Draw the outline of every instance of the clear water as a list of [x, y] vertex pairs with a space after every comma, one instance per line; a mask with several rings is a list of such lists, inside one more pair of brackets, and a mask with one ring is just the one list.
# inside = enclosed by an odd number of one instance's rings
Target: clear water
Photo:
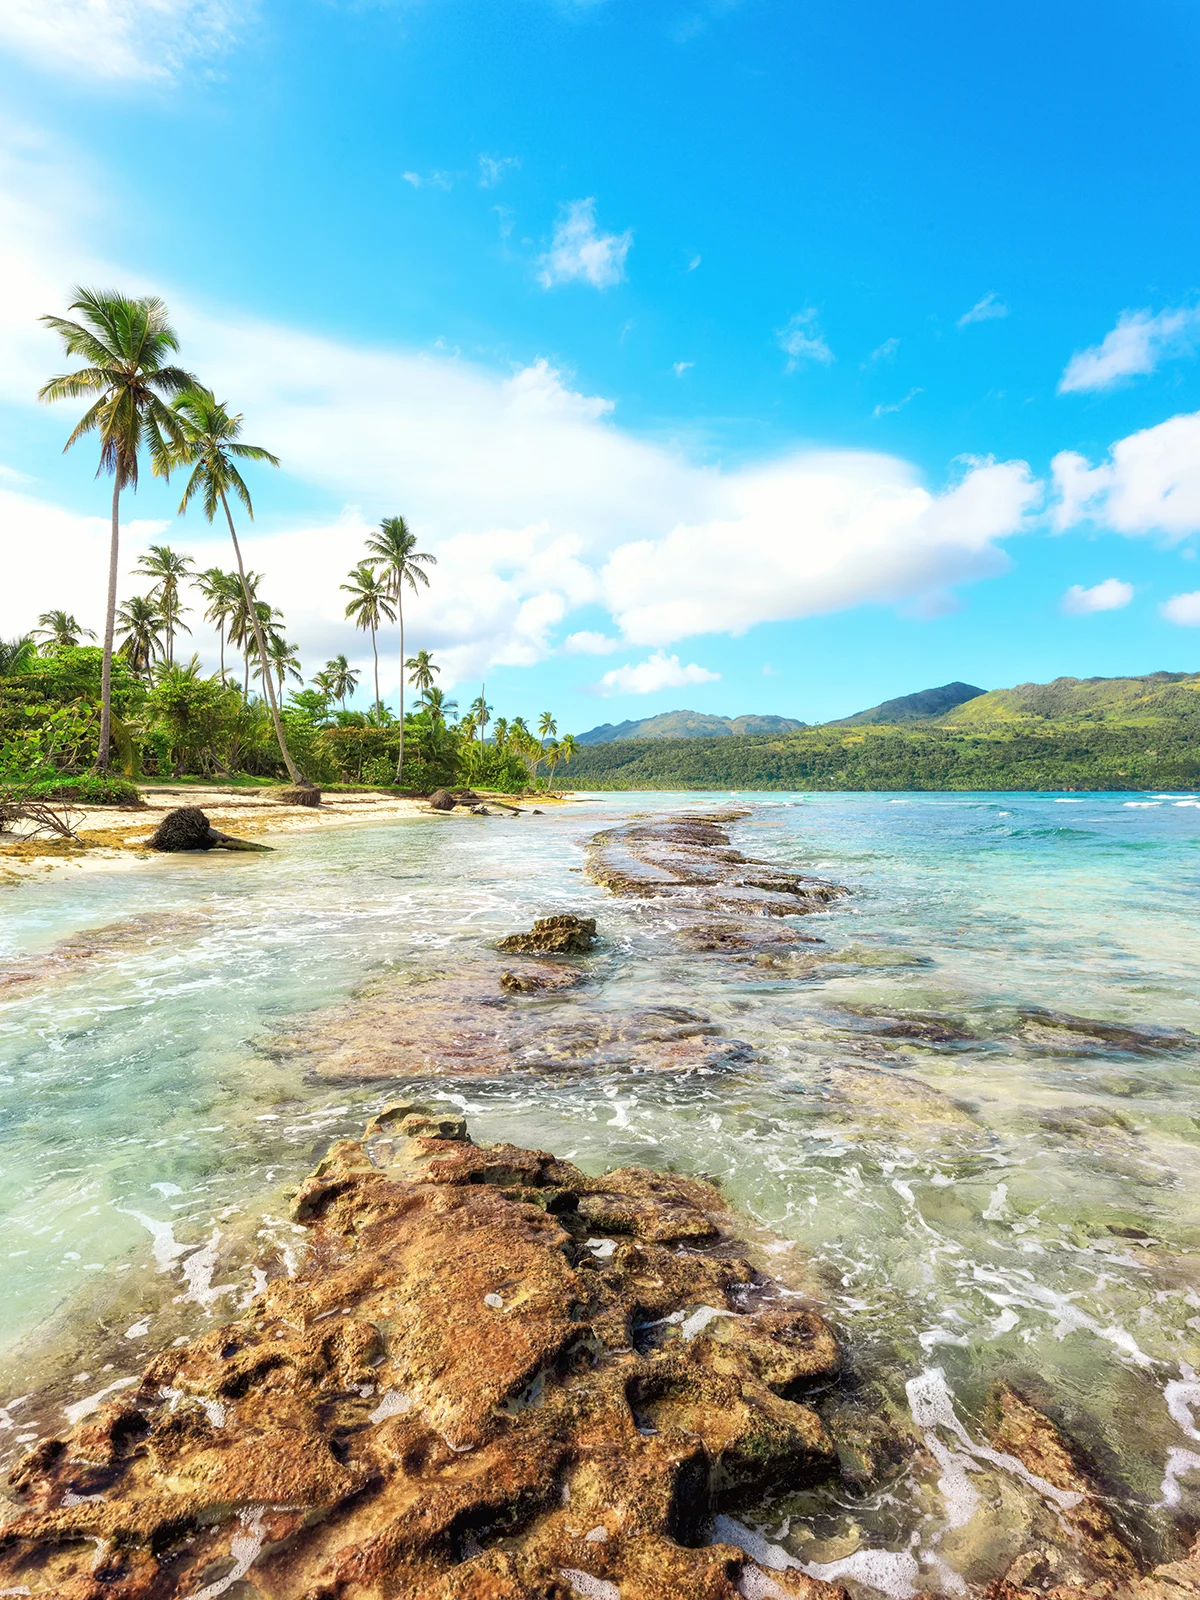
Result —
[[[83, 1396], [135, 1372], [154, 1342], [232, 1311], [253, 1290], [255, 1252], [294, 1248], [283, 1197], [335, 1136], [353, 1135], [396, 1085], [316, 1083], [270, 1053], [272, 1035], [392, 973], [465, 966], [496, 937], [556, 909], [596, 914], [606, 941], [602, 1005], [683, 1004], [704, 1012], [757, 1055], [740, 1066], [688, 1073], [522, 1074], [425, 1086], [467, 1107], [474, 1136], [549, 1147], [594, 1169], [630, 1161], [716, 1175], [735, 1204], [796, 1248], [773, 1253], [778, 1272], [823, 1300], [878, 1411], [923, 1432], [921, 1394], [947, 1394], [973, 1438], [979, 1409], [997, 1376], [1043, 1396], [1120, 1485], [1123, 1515], [1155, 1551], [1170, 1552], [1172, 1526], [1200, 1512], [1200, 1292], [1200, 1051], [1134, 1053], [1080, 1037], [1031, 1035], [1018, 1014], [1025, 1007], [1200, 1034], [1200, 800], [1193, 796], [913, 795], [740, 796], [754, 811], [734, 832], [746, 852], [837, 878], [853, 893], [803, 926], [827, 941], [797, 968], [757, 968], [687, 957], [672, 940], [667, 907], [611, 899], [582, 876], [582, 848], [595, 829], [632, 815], [728, 806], [730, 796], [615, 795], [536, 818], [420, 820], [292, 837], [271, 857], [168, 858], [115, 873], [60, 872], [3, 890], [0, 969], [19, 963], [31, 981], [0, 990], [0, 1366], [7, 1388], [0, 1439], [28, 1441], [60, 1419], [21, 1409], [42, 1357], [104, 1346], [75, 1391]], [[964, 1546], [972, 1482], [925, 1459], [873, 1500], [821, 1505], [800, 1531], [774, 1530], [798, 1559], [822, 1560], [858, 1547], [923, 1550], [921, 1586], [949, 1568], [989, 1577]], [[968, 1038], [937, 1043], [877, 1031], [897, 1011], [950, 1018]], [[598, 997], [581, 990], [540, 1004], [550, 1020]]]

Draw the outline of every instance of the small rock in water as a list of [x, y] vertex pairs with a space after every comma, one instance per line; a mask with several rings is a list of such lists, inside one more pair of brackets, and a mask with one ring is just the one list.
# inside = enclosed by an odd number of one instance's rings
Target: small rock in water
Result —
[[567, 914], [538, 919], [530, 932], [509, 935], [500, 941], [497, 948], [507, 953], [582, 953], [590, 949], [596, 939], [596, 919], [582, 918]]

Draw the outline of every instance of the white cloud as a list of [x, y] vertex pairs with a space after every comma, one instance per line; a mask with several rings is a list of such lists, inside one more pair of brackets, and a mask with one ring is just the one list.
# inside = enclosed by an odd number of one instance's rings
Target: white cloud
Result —
[[1061, 609], [1064, 614], [1077, 616], [1120, 609], [1128, 606], [1134, 597], [1134, 585], [1114, 578], [1109, 578], [1091, 587], [1086, 588], [1077, 584], [1069, 587], [1062, 598]]
[[655, 693], [665, 690], [719, 681], [721, 675], [693, 663], [682, 665], [677, 655], [667, 656], [662, 650], [653, 652], [645, 661], [616, 668], [605, 673], [595, 688], [596, 692], [605, 697], [629, 694], [641, 695]]
[[701, 264], [702, 258], [700, 254], [695, 254], [690, 260], [686, 271], [690, 272], [695, 271]]
[[92, 78], [116, 80], [169, 80], [190, 59], [208, 54], [231, 43], [235, 23], [251, 9], [246, 0], [0, 0], [0, 46], [42, 66]]
[[575, 654], [608, 655], [620, 648], [622, 642], [601, 632], [584, 630], [570, 634], [563, 642], [563, 649], [568, 653]]
[[956, 326], [960, 329], [975, 323], [1008, 317], [1009, 313], [1007, 305], [999, 300], [995, 292], [989, 292], [958, 319]]
[[920, 394], [925, 391], [919, 387], [914, 387], [903, 397], [899, 401], [888, 404], [881, 403], [876, 405], [873, 411], [873, 416], [877, 419], [885, 415], [893, 414], [901, 410]]
[[402, 175], [403, 180], [415, 188], [420, 188], [423, 181], [419, 173], [412, 171], [405, 171]]
[[495, 187], [509, 171], [519, 168], [521, 163], [518, 157], [502, 157], [480, 153], [479, 160], [479, 187], [488, 188]]
[[[344, 623], [339, 585], [378, 518], [402, 511], [439, 562], [432, 587], [410, 605], [410, 638], [440, 653], [448, 678], [475, 680], [491, 663], [531, 664], [554, 652], [577, 611], [606, 603], [628, 644], [660, 650], [693, 633], [742, 631], [761, 621], [801, 617], [867, 603], [902, 605], [1005, 568], [1000, 540], [1021, 530], [1040, 492], [1023, 463], [971, 463], [948, 490], [925, 488], [914, 466], [894, 457], [857, 451], [800, 452], [748, 467], [695, 464], [676, 448], [639, 437], [615, 423], [611, 400], [584, 393], [544, 360], [504, 373], [440, 352], [364, 346], [194, 303], [175, 286], [93, 257], [89, 242], [105, 235], [104, 185], [85, 163], [30, 138], [0, 142], [0, 227], [9, 245], [0, 267], [0, 400], [27, 408], [26, 421], [60, 441], [73, 418], [69, 407], [35, 407], [36, 386], [61, 365], [57, 342], [35, 322], [41, 312], [64, 308], [67, 288], [79, 280], [165, 294], [190, 364], [246, 417], [246, 436], [283, 457], [287, 502], [350, 506], [344, 513], [281, 517], [273, 474], [253, 474], [260, 522], [244, 530], [248, 564], [265, 574], [264, 589], [282, 607], [307, 665], [341, 649], [361, 659], [367, 643]], [[5, 541], [0, 634], [12, 635], [48, 606], [67, 605], [94, 622], [103, 589], [103, 541], [90, 532], [92, 508], [102, 517], [107, 490], [99, 483], [78, 506], [86, 515], [69, 559], [46, 561], [45, 551], [69, 548], [57, 534]], [[25, 525], [60, 527], [56, 486], [26, 486]], [[210, 539], [206, 524], [193, 512], [165, 531], [171, 542], [198, 549]], [[390, 645], [384, 643], [385, 687], [396, 685]]]
[[1166, 620], [1181, 626], [1200, 627], [1200, 590], [1187, 593], [1183, 593], [1170, 598], [1160, 608], [1161, 613]]
[[1200, 530], [1200, 416], [1199, 412], [1179, 415], [1121, 439], [1112, 446], [1107, 460], [1094, 468], [1077, 452], [1062, 452], [1053, 459], [1052, 469], [1059, 500], [1054, 512], [1054, 525], [1061, 531], [1089, 518], [1126, 535], [1161, 534], [1172, 544]]
[[892, 336], [886, 340], [871, 353], [867, 359], [867, 364], [882, 361], [888, 361], [894, 358], [900, 346], [900, 338]]
[[555, 226], [550, 248], [540, 259], [539, 281], [546, 288], [573, 281], [582, 281], [603, 290], [624, 281], [626, 257], [632, 245], [633, 233], [628, 229], [622, 234], [601, 234], [597, 227], [595, 198], [588, 198], [571, 202], [563, 207]]
[[819, 328], [817, 310], [810, 307], [792, 316], [786, 326], [776, 333], [780, 347], [788, 357], [786, 371], [792, 372], [804, 361], [813, 361], [827, 365], [834, 361], [834, 355]]
[[686, 372], [694, 367], [695, 363], [691, 361], [678, 361], [673, 364], [672, 371], [676, 377], [682, 377]]
[[1106, 389], [1126, 378], [1152, 373], [1163, 359], [1193, 354], [1200, 332], [1200, 306], [1164, 310], [1156, 315], [1147, 310], [1123, 311], [1114, 327], [1099, 345], [1073, 354], [1058, 385], [1060, 393], [1082, 392]]

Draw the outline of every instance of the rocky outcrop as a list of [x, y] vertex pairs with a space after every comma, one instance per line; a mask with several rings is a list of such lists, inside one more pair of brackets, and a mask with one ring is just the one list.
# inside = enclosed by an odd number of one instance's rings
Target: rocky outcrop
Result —
[[245, 851], [268, 851], [271, 847], [255, 842], [234, 838], [213, 828], [204, 812], [199, 807], [188, 806], [175, 809], [167, 813], [146, 843], [149, 849], [162, 852], [206, 851], [218, 848]]
[[828, 1325], [755, 1271], [730, 1233], [719, 1193], [700, 1181], [630, 1168], [594, 1178], [542, 1151], [471, 1144], [461, 1120], [402, 1105], [379, 1116], [362, 1141], [340, 1143], [296, 1195], [294, 1217], [311, 1230], [311, 1252], [296, 1278], [273, 1281], [239, 1320], [154, 1358], [134, 1388], [61, 1438], [43, 1441], [12, 1476], [22, 1509], [0, 1532], [0, 1590], [66, 1600], [213, 1600], [223, 1592], [279, 1600], [733, 1600], [749, 1595], [831, 1600], [842, 1591], [793, 1571], [763, 1573], [737, 1544], [705, 1542], [711, 1517], [723, 1509], [834, 1471], [836, 1446], [810, 1397], [836, 1380], [840, 1353]]
[[564, 914], [539, 919], [535, 921], [530, 932], [509, 935], [499, 941], [497, 948], [504, 953], [561, 954], [586, 953], [594, 945], [596, 937], [596, 919]]

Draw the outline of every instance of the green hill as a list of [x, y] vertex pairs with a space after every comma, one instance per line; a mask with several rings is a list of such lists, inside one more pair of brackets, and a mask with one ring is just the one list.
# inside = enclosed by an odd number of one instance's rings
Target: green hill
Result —
[[855, 726], [932, 720], [970, 700], [985, 695], [986, 690], [956, 681], [945, 685], [888, 700], [872, 708], [835, 721], [832, 726]]
[[807, 725], [794, 719], [770, 715], [747, 715], [735, 718], [678, 710], [642, 720], [600, 725], [577, 737], [579, 744], [589, 746], [628, 740], [668, 740], [713, 737], [739, 737], [785, 733], [803, 729]]
[[583, 748], [557, 781], [576, 789], [998, 790], [1191, 788], [1200, 783], [1200, 675], [1157, 673], [1135, 678], [1081, 680], [1065, 678], [1046, 685], [1028, 684], [975, 696], [932, 721], [835, 724], [804, 728], [784, 735], [620, 740]]

